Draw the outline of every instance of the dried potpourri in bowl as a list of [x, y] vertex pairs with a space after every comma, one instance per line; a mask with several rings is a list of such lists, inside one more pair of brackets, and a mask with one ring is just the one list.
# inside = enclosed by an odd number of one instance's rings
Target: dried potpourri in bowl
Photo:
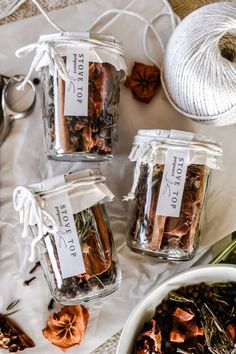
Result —
[[30, 260], [34, 261], [34, 248], [36, 244], [40, 260], [53, 297], [59, 304], [72, 305], [102, 297], [111, 293], [118, 288], [121, 280], [121, 275], [114, 246], [112, 234], [106, 210], [106, 202], [112, 200], [114, 196], [105, 184], [105, 179], [98, 169], [80, 171], [69, 175], [46, 180], [37, 185], [32, 185], [27, 188], [23, 187], [17, 187], [14, 192], [14, 205], [20, 216], [20, 222], [24, 224], [22, 236], [26, 236], [27, 230], [30, 229], [33, 237]]
[[236, 312], [235, 308], [236, 288], [236, 267], [231, 265], [210, 265], [212, 266], [196, 267], [181, 273], [170, 278], [154, 289], [138, 304], [129, 317], [123, 329], [120, 339], [116, 354], [169, 354], [173, 353], [192, 354], [212, 353], [219, 354], [232, 354], [236, 352]]
[[137, 163], [134, 174], [134, 181], [131, 192], [125, 199], [130, 201], [130, 211], [129, 233], [127, 241], [129, 247], [135, 251], [143, 252], [157, 257], [172, 260], [186, 260], [193, 257], [202, 231], [202, 226], [206, 197], [211, 170], [219, 168], [221, 163], [222, 150], [219, 144], [205, 137], [196, 135], [192, 133], [173, 130], [140, 130], [134, 140], [133, 148], [129, 158]]
[[41, 58], [41, 75], [43, 90], [43, 114], [44, 118], [47, 150], [48, 157], [52, 159], [73, 161], [94, 160], [100, 161], [112, 158], [117, 137], [118, 111], [120, 92], [120, 81], [125, 78], [126, 67], [123, 48], [120, 42], [112, 36], [90, 33], [67, 33], [62, 35], [60, 34], [41, 36], [39, 40], [39, 52], [45, 45], [50, 46], [51, 62], [46, 61], [48, 53], [44, 53], [45, 58]]

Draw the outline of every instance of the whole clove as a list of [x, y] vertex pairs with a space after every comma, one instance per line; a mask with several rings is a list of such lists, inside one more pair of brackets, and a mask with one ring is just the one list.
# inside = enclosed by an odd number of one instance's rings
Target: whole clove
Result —
[[54, 307], [55, 300], [52, 298], [49, 303], [48, 305], [48, 309], [49, 311], [53, 309]]
[[25, 286], [29, 286], [31, 283], [33, 281], [37, 278], [35, 276], [29, 279], [24, 281], [23, 284]]
[[36, 262], [34, 266], [29, 272], [29, 274], [31, 274], [35, 272], [37, 268], [41, 265], [39, 261], [37, 262]]

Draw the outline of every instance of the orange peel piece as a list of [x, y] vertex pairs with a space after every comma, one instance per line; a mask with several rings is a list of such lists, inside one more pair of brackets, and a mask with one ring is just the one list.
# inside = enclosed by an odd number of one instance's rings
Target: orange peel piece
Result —
[[59, 313], [55, 313], [49, 317], [46, 327], [43, 329], [43, 333], [44, 337], [48, 340], [54, 345], [64, 350], [80, 344], [83, 339], [87, 325], [89, 317], [89, 313], [87, 309], [81, 305], [76, 305], [74, 306], [64, 306]]

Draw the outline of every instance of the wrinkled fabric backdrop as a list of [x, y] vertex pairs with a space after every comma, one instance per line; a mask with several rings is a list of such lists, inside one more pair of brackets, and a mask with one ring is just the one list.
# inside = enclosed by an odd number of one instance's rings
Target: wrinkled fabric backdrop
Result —
[[[116, 200], [109, 205], [109, 214], [124, 279], [119, 290], [105, 299], [86, 305], [89, 309], [91, 316], [82, 346], [71, 349], [70, 353], [88, 354], [112, 335], [121, 329], [130, 313], [139, 300], [162, 280], [177, 272], [188, 268], [213, 244], [235, 229], [236, 189], [235, 184], [236, 162], [236, 126], [216, 128], [196, 124], [174, 111], [168, 102], [161, 88], [148, 106], [133, 99], [130, 91], [122, 85], [120, 109], [119, 138], [116, 157], [111, 161], [98, 164], [106, 177], [108, 185], [116, 196]], [[127, 227], [127, 204], [122, 201], [122, 197], [128, 193], [132, 182], [133, 165], [127, 159], [132, 143], [133, 137], [139, 128], [155, 128], [187, 130], [207, 135], [223, 143], [224, 157], [224, 169], [213, 174], [207, 202], [205, 225], [201, 245], [196, 257], [192, 261], [176, 264], [160, 262], [153, 258], [132, 253], [125, 245], [125, 238]], [[43, 142], [43, 125], [41, 114], [39, 97], [38, 96], [36, 108], [29, 118], [14, 123], [9, 136], [1, 148], [0, 156], [1, 176], [1, 233], [0, 256], [0, 312], [4, 312], [8, 304], [16, 298], [20, 298], [19, 311], [13, 317], [32, 338], [37, 346], [26, 353], [50, 354], [61, 353], [61, 350], [53, 346], [43, 338], [41, 331], [44, 327], [49, 314], [47, 306], [51, 297], [41, 269], [36, 272], [37, 278], [28, 288], [23, 286], [23, 279], [29, 277], [25, 270], [32, 265], [23, 266], [25, 242], [21, 238], [21, 227], [18, 222], [18, 217], [12, 206], [12, 193], [16, 185], [26, 185], [54, 175], [89, 167], [93, 164], [72, 163], [48, 161], [45, 154]], [[24, 59], [15, 58], [14, 53], [17, 48], [36, 41], [40, 34], [55, 32], [42, 16], [39, 16], [0, 27], [0, 73], [11, 75], [27, 72], [33, 57], [32, 55]], [[68, 31], [84, 31], [105, 10], [113, 8], [123, 8], [130, 2], [126, 0], [93, 0], [71, 7], [55, 11], [51, 14], [55, 22]], [[142, 46], [142, 34], [145, 27], [141, 20], [121, 15], [106, 28], [106, 33], [112, 33], [124, 43], [129, 73], [135, 61], [149, 63], [144, 54]], [[161, 0], [136, 0], [130, 8], [149, 20], [155, 13], [165, 10]], [[155, 25], [166, 44], [171, 33], [169, 17], [163, 17]], [[148, 45], [157, 59], [162, 60], [160, 48], [151, 34], [148, 35]]]

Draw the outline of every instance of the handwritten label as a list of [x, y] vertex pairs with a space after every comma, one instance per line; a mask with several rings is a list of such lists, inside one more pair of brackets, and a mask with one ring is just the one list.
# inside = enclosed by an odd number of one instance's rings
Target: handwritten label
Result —
[[157, 213], [160, 215], [166, 216], [179, 217], [186, 175], [189, 158], [189, 151], [185, 150], [180, 152], [170, 149], [167, 153], [166, 160], [160, 190], [158, 202]]
[[63, 192], [53, 198], [47, 205], [47, 210], [55, 220], [59, 228], [57, 233], [55, 236], [55, 241], [62, 275], [63, 279], [71, 277], [78, 274], [85, 273], [85, 268], [83, 260], [82, 252], [71, 207], [69, 197], [67, 192]]
[[88, 94], [89, 72], [89, 48], [86, 46], [78, 46], [73, 48], [69, 47], [67, 50], [66, 61], [66, 67], [70, 80], [71, 81], [66, 81], [65, 88], [65, 97], [64, 116], [88, 116]]

